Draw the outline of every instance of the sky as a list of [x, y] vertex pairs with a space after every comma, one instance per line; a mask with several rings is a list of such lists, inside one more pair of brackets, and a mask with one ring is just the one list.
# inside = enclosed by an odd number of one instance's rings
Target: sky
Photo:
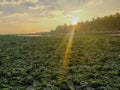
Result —
[[73, 23], [75, 22], [73, 21], [82, 21], [91, 20], [92, 18], [101, 17], [112, 14], [115, 14], [116, 12], [120, 12], [120, 0], [0, 0], [0, 34], [17, 34], [32, 33], [41, 32], [45, 32], [49, 31], [53, 29], [58, 25], [68, 24], [69, 25]]

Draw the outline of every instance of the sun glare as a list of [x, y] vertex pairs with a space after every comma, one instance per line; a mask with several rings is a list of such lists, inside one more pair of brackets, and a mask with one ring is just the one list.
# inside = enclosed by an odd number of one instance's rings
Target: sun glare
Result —
[[72, 21], [72, 25], [74, 25], [78, 23], [79, 19], [78, 18], [74, 18]]
[[64, 57], [63, 62], [61, 66], [60, 77], [60, 81], [61, 79], [66, 80], [67, 78], [68, 71], [70, 58], [72, 46], [73, 42], [74, 34], [74, 27], [68, 34], [69, 36], [67, 38], [68, 40], [66, 49]]

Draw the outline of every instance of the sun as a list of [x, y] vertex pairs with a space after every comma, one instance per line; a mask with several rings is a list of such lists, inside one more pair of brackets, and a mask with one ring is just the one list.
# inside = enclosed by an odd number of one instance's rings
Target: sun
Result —
[[73, 25], [77, 24], [79, 21], [79, 19], [77, 18], [72, 19], [72, 23], [71, 21], [72, 25]]

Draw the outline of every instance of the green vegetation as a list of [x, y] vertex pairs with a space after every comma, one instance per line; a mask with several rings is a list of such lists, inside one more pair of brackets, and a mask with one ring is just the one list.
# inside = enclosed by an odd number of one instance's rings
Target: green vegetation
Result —
[[61, 35], [57, 36], [52, 35], [54, 36], [41, 36], [35, 37], [13, 36], [0, 36], [0, 90], [54, 90], [70, 90], [71, 86], [72, 86], [77, 90], [120, 90], [120, 37], [105, 35], [83, 35], [75, 36], [73, 42], [72, 52], [70, 58], [67, 76], [66, 76], [64, 80], [60, 78], [60, 68], [62, 64], [67, 44], [67, 42], [66, 42], [61, 45], [63, 41], [65, 36]]
[[[118, 13], [117, 13], [114, 15], [105, 16], [101, 18], [100, 17], [94, 18], [90, 21], [82, 22], [78, 22], [76, 26], [75, 24], [76, 33], [117, 33], [119, 32], [120, 34], [120, 14]], [[72, 25], [68, 25], [64, 24], [66, 25], [57, 26], [56, 29], [51, 31], [51, 33], [65, 33], [70, 31], [73, 26]]]

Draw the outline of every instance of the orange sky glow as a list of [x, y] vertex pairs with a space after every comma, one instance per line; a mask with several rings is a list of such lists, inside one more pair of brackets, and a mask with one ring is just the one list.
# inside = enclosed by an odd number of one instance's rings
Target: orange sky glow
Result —
[[47, 32], [53, 29], [58, 25], [69, 24], [67, 25], [75, 24], [79, 21], [83, 21], [90, 20], [94, 17], [100, 17], [104, 16], [118, 12], [120, 12], [120, 4], [119, 6], [120, 0], [0, 0], [0, 34], [19, 34], [30, 33], [43, 32]]

